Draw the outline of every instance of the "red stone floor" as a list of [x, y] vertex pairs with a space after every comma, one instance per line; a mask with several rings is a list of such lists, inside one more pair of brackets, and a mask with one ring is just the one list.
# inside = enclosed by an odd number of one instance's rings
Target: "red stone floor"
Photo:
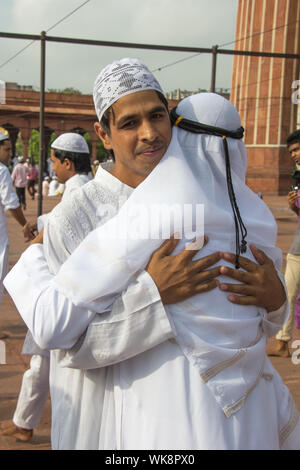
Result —
[[[26, 328], [9, 296], [5, 292], [3, 301], [0, 307], [0, 331], [5, 331], [8, 336], [4, 341], [6, 349], [6, 364], [0, 364], [0, 421], [10, 419], [13, 415], [17, 400], [23, 374], [28, 367], [30, 358], [21, 354], [22, 347], [26, 332]], [[273, 197], [265, 197], [265, 201], [269, 206], [277, 220], [278, 226], [278, 245], [283, 251], [284, 265], [286, 254], [292, 242], [297, 223], [295, 215], [287, 209], [287, 202], [285, 196]], [[50, 440], [51, 412], [50, 398], [48, 398], [40, 424], [35, 431], [33, 440], [29, 443], [23, 443], [13, 438], [0, 436], [0, 450], [47, 450], [51, 449]], [[277, 358], [271, 358], [272, 362], [282, 377], [294, 397], [300, 410], [300, 365], [293, 364], [291, 359]], [[13, 218], [8, 216], [10, 247], [10, 267], [14, 264], [26, 247], [20, 228]], [[34, 220], [37, 210], [37, 201], [28, 200], [28, 207], [25, 213], [28, 220]], [[58, 197], [53, 198], [47, 198], [43, 199], [43, 212], [49, 212], [59, 201]], [[293, 341], [300, 338], [300, 330], [294, 329]]]

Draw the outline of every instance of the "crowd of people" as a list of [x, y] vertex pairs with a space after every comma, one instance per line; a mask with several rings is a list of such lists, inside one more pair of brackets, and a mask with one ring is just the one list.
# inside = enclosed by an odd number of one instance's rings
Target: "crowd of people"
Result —
[[[265, 202], [245, 185], [246, 150], [239, 113], [229, 101], [214, 93], [202, 93], [183, 99], [170, 114], [161, 86], [147, 67], [138, 60], [125, 58], [110, 64], [96, 77], [93, 93], [98, 120], [94, 126], [97, 135], [115, 162], [111, 169], [92, 170], [88, 147], [83, 137], [73, 133], [61, 134], [51, 145], [52, 168], [58, 179], [44, 180], [45, 195], [58, 192], [49, 185], [65, 184], [62, 199], [50, 213], [40, 217], [37, 224], [38, 233], [5, 278], [7, 264], [1, 278], [28, 329], [22, 353], [32, 356], [29, 370], [24, 375], [16, 409], [11, 421], [2, 423], [0, 434], [28, 441], [39, 422], [49, 390], [52, 410], [51, 441], [53, 449], [115, 449], [296, 450], [300, 450], [300, 427], [299, 412], [291, 395], [265, 353], [267, 338], [274, 336], [287, 343], [291, 336], [281, 334], [285, 327], [291, 333], [300, 278], [294, 267], [300, 252], [298, 236], [288, 257], [285, 281], [281, 273], [281, 252], [276, 246], [276, 222]], [[0, 135], [1, 170], [9, 187], [10, 198], [0, 200], [3, 209], [25, 208], [21, 179], [30, 175], [20, 160], [8, 182], [7, 160], [10, 152], [8, 137]], [[287, 148], [295, 162], [300, 163], [300, 130], [287, 139]], [[288, 194], [289, 207], [299, 216], [297, 190]], [[25, 235], [32, 239], [34, 227], [21, 217]], [[197, 211], [199, 204], [203, 205], [204, 222]], [[192, 209], [188, 216], [182, 209], [188, 206]], [[11, 190], [13, 180], [18, 196]], [[5, 243], [8, 248], [6, 228]]]

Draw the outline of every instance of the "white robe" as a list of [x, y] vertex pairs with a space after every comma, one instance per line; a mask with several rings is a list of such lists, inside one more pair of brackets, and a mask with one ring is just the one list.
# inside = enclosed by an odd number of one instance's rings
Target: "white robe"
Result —
[[5, 210], [12, 209], [16, 209], [20, 204], [17, 196], [13, 188], [11, 176], [7, 168], [4, 164], [0, 162], [0, 303], [2, 299], [3, 289], [3, 280], [8, 271], [9, 251], [8, 231], [6, 218], [5, 214]]
[[[107, 369], [102, 367], [136, 355], [165, 341], [173, 336], [172, 326], [167, 316], [155, 284], [146, 272], [142, 272], [115, 301], [105, 314], [99, 315], [81, 308], [75, 308], [65, 299], [51, 291], [51, 277], [44, 257], [43, 248], [51, 258], [50, 266], [52, 272], [56, 272], [61, 263], [65, 260], [85, 236], [100, 223], [103, 216], [100, 209], [110, 201], [116, 208], [120, 198], [124, 202], [132, 190], [103, 170], [97, 173], [97, 177], [55, 208], [46, 224], [45, 231], [45, 246], [33, 245], [26, 250], [17, 264], [15, 273], [20, 268], [20, 289], [23, 293], [15, 302], [20, 312], [31, 315], [31, 322], [27, 317], [25, 321], [35, 340], [42, 349], [52, 349], [50, 363], [50, 389], [52, 405], [52, 445], [54, 449], [98, 449], [107, 436], [106, 431], [100, 438], [104, 397], [108, 389], [106, 385]], [[75, 344], [79, 336], [87, 329], [86, 334]], [[14, 277], [12, 270], [9, 274]]]
[[[228, 418], [217, 404], [209, 388], [200, 379], [198, 371], [185, 356], [175, 340], [176, 335], [160, 301], [159, 295], [147, 273], [142, 272], [121, 297], [116, 300], [111, 311], [96, 316], [82, 307], [75, 307], [56, 290], [39, 244], [28, 248], [6, 279], [6, 285], [27, 325], [40, 346], [61, 351], [51, 351], [51, 374], [50, 381], [52, 404], [52, 444], [54, 449], [265, 449], [300, 448], [298, 412], [287, 388], [267, 358], [258, 380], [241, 409]], [[50, 224], [46, 229], [56, 251], [56, 257], [50, 259], [51, 245], [45, 245], [47, 258], [51, 263], [51, 271], [56, 272], [59, 266], [91, 228], [97, 226], [102, 216], [94, 209], [101, 204], [117, 204], [120, 197], [127, 198], [131, 190], [103, 170], [99, 170], [96, 179], [77, 192], [70, 207], [63, 205], [53, 213], [53, 234]], [[276, 312], [264, 320], [272, 332], [282, 323], [282, 312]], [[87, 328], [86, 333], [74, 344], [75, 340]], [[215, 384], [222, 395], [222, 383]]]

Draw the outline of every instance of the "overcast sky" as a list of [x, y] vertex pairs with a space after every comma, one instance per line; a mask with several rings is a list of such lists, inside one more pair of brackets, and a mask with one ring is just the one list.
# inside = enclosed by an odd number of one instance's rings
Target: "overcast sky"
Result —
[[[220, 45], [234, 41], [237, 6], [239, 0], [90, 0], [87, 4], [48, 33], [53, 36], [60, 36], [113, 41], [201, 47], [210, 47], [215, 44]], [[59, 43], [47, 43], [46, 88], [56, 88], [60, 89], [70, 86], [78, 89], [84, 93], [91, 93], [94, 80], [102, 67], [116, 59], [123, 57], [139, 57], [152, 71], [193, 54], [187, 53], [165, 52], [77, 45], [67, 45]], [[46, 30], [84, 2], [84, 0], [0, 0], [0, 32], [6, 32], [40, 34], [41, 30]], [[29, 41], [0, 38], [0, 75], [0, 80], [39, 87], [39, 65], [40, 53], [39, 44], [35, 43], [6, 65], [1, 66], [5, 62], [26, 45]], [[203, 54], [154, 73], [166, 92], [179, 88], [190, 90], [210, 87], [211, 65], [211, 55]], [[230, 88], [231, 84], [232, 57], [219, 55], [217, 65], [217, 87]], [[234, 48], [232, 43], [228, 48]]]

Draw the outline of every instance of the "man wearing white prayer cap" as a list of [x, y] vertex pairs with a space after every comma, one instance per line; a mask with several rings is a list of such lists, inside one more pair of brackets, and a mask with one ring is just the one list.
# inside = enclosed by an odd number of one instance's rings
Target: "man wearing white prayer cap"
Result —
[[8, 258], [9, 254], [8, 233], [5, 211], [8, 211], [22, 227], [24, 236], [27, 241], [31, 240], [35, 237], [32, 233], [34, 227], [26, 221], [26, 219], [24, 215], [17, 196], [13, 188], [10, 174], [7, 167], [11, 158], [11, 144], [8, 136], [0, 131], [0, 301], [1, 303], [3, 292], [3, 281], [8, 269]]
[[[25, 442], [30, 441], [33, 436], [33, 431], [38, 425], [40, 421], [49, 390], [49, 352], [38, 347], [34, 342], [29, 331], [26, 337], [22, 353], [31, 356], [30, 367], [24, 374], [15, 412], [12, 420], [5, 421], [0, 424], [0, 435], [4, 435], [14, 437]], [[52, 169], [57, 175], [60, 182], [65, 184], [65, 188], [63, 194], [63, 200], [75, 190], [87, 183], [91, 178], [87, 175], [90, 171], [90, 159], [88, 146], [84, 138], [80, 134], [70, 132], [60, 135], [51, 145], [51, 159], [53, 164]], [[44, 214], [38, 218], [38, 228], [40, 233], [49, 214]], [[47, 192], [43, 195], [48, 195], [50, 188], [49, 177], [46, 177], [43, 183], [43, 189], [45, 181]]]
[[[107, 295], [99, 301], [72, 303], [66, 290], [60, 288], [56, 280], [67, 264], [98, 232], [93, 230], [108, 220], [103, 229], [109, 224], [112, 213], [107, 214], [109, 205], [119, 211], [121, 203], [134, 195], [152, 173], [159, 174], [161, 161], [170, 143], [171, 129], [168, 113], [155, 79], [144, 65], [133, 59], [122, 59], [105, 69], [96, 80], [94, 96], [99, 122], [95, 124], [95, 129], [107, 149], [113, 151], [116, 163], [110, 174], [99, 168], [95, 178], [53, 211], [45, 226], [44, 245], [34, 244], [22, 257], [6, 281], [6, 285], [27, 325], [40, 346], [51, 349], [52, 445], [54, 449], [120, 449], [137, 447], [144, 448], [236, 448], [247, 447], [247, 439], [241, 439], [238, 416], [242, 416], [240, 428], [246, 425], [251, 429], [251, 447], [255, 439], [255, 423], [249, 422], [257, 394], [253, 392], [244, 406], [232, 417], [226, 419], [221, 407], [216, 406], [214, 397], [200, 380], [199, 373], [176, 342], [178, 332], [166, 305], [176, 304], [199, 293], [205, 295], [219, 284], [215, 279], [220, 273], [220, 266], [208, 269], [221, 259], [220, 252], [212, 253], [193, 262], [194, 250], [183, 250], [178, 255], [169, 256], [179, 241], [172, 239], [165, 242], [152, 256], [149, 263], [128, 280], [118, 296]], [[256, 250], [259, 266], [254, 261], [239, 260], [247, 272], [227, 268], [227, 275], [237, 281], [238, 285], [223, 284], [222, 288], [235, 293], [230, 299], [233, 305], [244, 304], [263, 306], [268, 313], [265, 320], [272, 324], [271, 311], [279, 309], [276, 313], [278, 322], [282, 321], [286, 296], [273, 264], [262, 252]], [[74, 286], [80, 278], [84, 287], [99, 285], [100, 290], [114, 281], [114, 277], [86, 275], [90, 261], [94, 269], [99, 260], [108, 263], [115, 251], [118, 256], [118, 246], [101, 245], [82, 259], [82, 272], [75, 273]], [[29, 252], [36, 270], [31, 280], [26, 275]], [[127, 266], [120, 260], [114, 264], [116, 279]], [[259, 394], [278, 391], [278, 376], [276, 386], [272, 391], [260, 381]], [[26, 293], [27, 306], [25, 310], [19, 300], [21, 291]], [[273, 433], [266, 446], [280, 446]], [[135, 387], [138, 383], [144, 388], [145, 396], [135, 394]], [[190, 316], [191, 321], [200, 313], [195, 310]], [[212, 433], [207, 417], [211, 412]], [[79, 244], [86, 236], [86, 241], [76, 250]], [[151, 401], [156, 405], [151, 413]], [[205, 413], [205, 427], [201, 416]], [[244, 435], [249, 437], [249, 428]]]
[[70, 132], [61, 135], [55, 139], [51, 146], [51, 153], [52, 169], [56, 174], [59, 182], [65, 184], [65, 189], [63, 194], [63, 198], [71, 192], [86, 183], [91, 179], [88, 175], [91, 171], [89, 149], [85, 139], [79, 134]]

